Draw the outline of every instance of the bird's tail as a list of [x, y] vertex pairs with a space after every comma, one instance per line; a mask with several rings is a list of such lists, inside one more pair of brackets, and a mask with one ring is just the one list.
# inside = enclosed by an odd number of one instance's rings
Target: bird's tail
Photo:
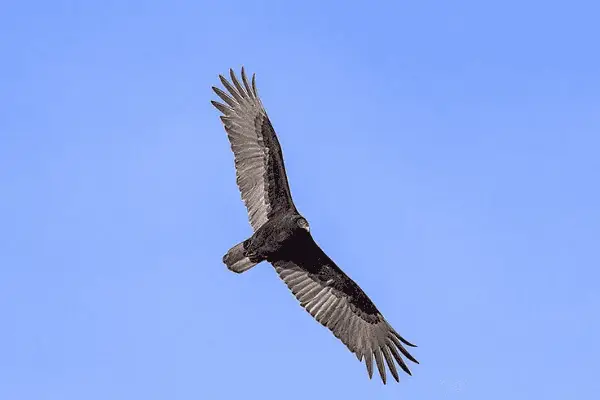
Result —
[[231, 248], [226, 254], [223, 258], [223, 261], [226, 265], [228, 269], [236, 273], [242, 273], [250, 269], [259, 263], [260, 261], [256, 262], [251, 260], [250, 258], [245, 255], [244, 246], [246, 241], [238, 244]]

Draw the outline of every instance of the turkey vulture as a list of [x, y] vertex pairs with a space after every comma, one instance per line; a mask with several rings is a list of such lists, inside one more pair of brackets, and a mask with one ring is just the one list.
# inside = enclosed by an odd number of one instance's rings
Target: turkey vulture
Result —
[[219, 79], [229, 94], [216, 87], [212, 89], [225, 103], [210, 101], [223, 114], [221, 118], [234, 155], [238, 187], [248, 212], [249, 220], [254, 232], [250, 238], [232, 247], [222, 259], [228, 269], [236, 273], [243, 273], [263, 261], [269, 262], [303, 307], [320, 323], [326, 327], [354, 353], [360, 362], [364, 359], [369, 377], [373, 376], [373, 358], [384, 385], [386, 381], [385, 360], [393, 377], [399, 382], [398, 372], [394, 360], [406, 373], [412, 374], [401, 356], [415, 363], [419, 363], [403, 346], [417, 347], [398, 334], [386, 320], [369, 298], [353, 280], [345, 274], [317, 244], [311, 236], [308, 222], [298, 211], [294, 204], [288, 184], [281, 148], [275, 132], [257, 92], [254, 73], [250, 84], [242, 66], [241, 83], [230, 69], [231, 83], [220, 74]]

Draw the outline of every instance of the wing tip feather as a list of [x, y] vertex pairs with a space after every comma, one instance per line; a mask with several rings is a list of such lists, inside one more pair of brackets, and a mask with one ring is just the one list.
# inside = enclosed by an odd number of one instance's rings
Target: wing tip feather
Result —
[[226, 115], [227, 114], [232, 110], [227, 106], [214, 100], [211, 100], [211, 104], [221, 112]]

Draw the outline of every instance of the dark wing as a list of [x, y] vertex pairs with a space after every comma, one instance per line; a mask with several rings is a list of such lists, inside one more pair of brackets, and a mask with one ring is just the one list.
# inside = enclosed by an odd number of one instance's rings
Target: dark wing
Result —
[[416, 347], [399, 335], [385, 319], [368, 297], [353, 280], [348, 277], [320, 248], [309, 234], [303, 239], [294, 244], [293, 254], [285, 254], [281, 260], [273, 262], [276, 271], [305, 309], [319, 322], [326, 327], [354, 353], [361, 362], [364, 358], [369, 376], [372, 379], [373, 369], [372, 361], [374, 357], [383, 383], [386, 384], [385, 360], [395, 380], [400, 381], [394, 360], [407, 374], [412, 374], [400, 354], [417, 364], [419, 362], [409, 354], [403, 345]]
[[275, 132], [259, 97], [256, 89], [255, 76], [252, 77], [252, 87], [248, 82], [244, 69], [242, 68], [242, 86], [231, 69], [230, 74], [233, 85], [220, 75], [219, 78], [229, 94], [213, 86], [215, 93], [227, 104], [210, 101], [222, 114], [221, 118], [228, 136], [234, 155], [237, 179], [237, 183], [248, 212], [250, 223], [255, 231], [277, 212], [288, 210], [295, 210], [287, 180], [281, 148]]

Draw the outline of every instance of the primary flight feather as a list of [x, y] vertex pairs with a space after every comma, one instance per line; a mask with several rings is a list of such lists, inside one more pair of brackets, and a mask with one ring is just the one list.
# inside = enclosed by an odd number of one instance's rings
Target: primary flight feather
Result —
[[419, 363], [404, 346], [416, 347], [398, 334], [386, 320], [369, 298], [354, 281], [347, 276], [316, 243], [311, 236], [308, 222], [298, 211], [294, 205], [289, 187], [280, 144], [256, 89], [255, 74], [249, 82], [243, 67], [240, 81], [230, 69], [230, 81], [220, 75], [220, 80], [226, 91], [213, 87], [216, 94], [222, 99], [223, 103], [211, 101], [222, 114], [221, 118], [234, 154], [237, 182], [254, 234], [248, 239], [231, 248], [223, 258], [223, 262], [232, 272], [241, 273], [250, 269], [262, 261], [270, 262], [280, 277], [305, 309], [320, 323], [326, 327], [352, 351], [361, 362], [364, 358], [369, 377], [373, 376], [373, 359], [384, 384], [386, 383], [386, 364], [395, 380], [400, 381], [396, 364], [407, 373], [411, 373], [404, 359]]

